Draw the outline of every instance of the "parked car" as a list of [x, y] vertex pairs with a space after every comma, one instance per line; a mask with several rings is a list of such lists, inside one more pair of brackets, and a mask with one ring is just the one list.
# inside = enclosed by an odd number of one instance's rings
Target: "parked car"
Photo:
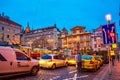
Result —
[[95, 57], [91, 55], [88, 55], [84, 56], [83, 54], [82, 59], [82, 68], [85, 69], [91, 69], [95, 71], [100, 67], [100, 65], [99, 61], [95, 59]]
[[72, 56], [68, 56], [66, 59], [66, 60], [68, 63], [68, 65], [76, 65], [75, 55], [70, 55]]
[[39, 64], [38, 60], [34, 60], [29, 57], [23, 52], [17, 49], [12, 48], [8, 47], [0, 47], [0, 78], [3, 78], [12, 76], [17, 75], [30, 73], [32, 75], [36, 75], [39, 70], [39, 66], [38, 62]]
[[102, 66], [103, 65], [103, 61], [102, 56], [98, 55], [96, 55], [95, 59], [99, 61], [100, 62], [100, 66]]
[[67, 66], [68, 64], [65, 59], [66, 58], [63, 58], [57, 54], [45, 54], [47, 55], [43, 55], [40, 60], [39, 63], [40, 67], [49, 68], [55, 69], [56, 67]]

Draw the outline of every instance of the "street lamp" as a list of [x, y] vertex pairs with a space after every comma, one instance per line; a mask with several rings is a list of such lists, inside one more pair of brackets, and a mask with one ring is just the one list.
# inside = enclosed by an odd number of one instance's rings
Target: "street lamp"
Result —
[[[110, 57], [110, 45], [109, 43], [107, 47], [108, 51], [109, 61], [109, 74], [111, 74], [111, 68], [110, 65], [111, 67], [110, 62], [111, 64]], [[106, 14], [106, 16], [105, 17], [108, 22], [108, 24], [110, 24], [111, 16], [111, 14]]]
[[111, 14], [106, 14], [106, 16], [105, 17], [108, 22], [108, 24], [110, 24], [111, 16]]

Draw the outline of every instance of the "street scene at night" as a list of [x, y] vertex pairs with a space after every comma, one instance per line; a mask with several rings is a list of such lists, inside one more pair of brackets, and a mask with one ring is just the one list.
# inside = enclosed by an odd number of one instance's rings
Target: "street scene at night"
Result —
[[100, 0], [101, 1], [95, 0], [91, 1], [87, 0], [47, 0], [7, 0], [0, 0], [0, 80], [120, 80], [120, 0], [108, 0], [110, 1]]

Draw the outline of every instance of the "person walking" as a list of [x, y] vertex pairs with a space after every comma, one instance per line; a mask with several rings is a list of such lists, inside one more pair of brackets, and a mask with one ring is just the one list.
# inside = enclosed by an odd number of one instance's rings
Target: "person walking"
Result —
[[119, 63], [119, 53], [117, 53], [117, 58]]
[[115, 56], [115, 52], [112, 48], [112, 50], [110, 50], [110, 52], [112, 64], [114, 67]]
[[112, 60], [112, 64], [114, 67], [115, 56], [116, 55], [113, 55], [111, 56]]
[[81, 72], [82, 68], [82, 57], [80, 53], [77, 53], [77, 55], [75, 57], [77, 65], [77, 71], [78, 73]]

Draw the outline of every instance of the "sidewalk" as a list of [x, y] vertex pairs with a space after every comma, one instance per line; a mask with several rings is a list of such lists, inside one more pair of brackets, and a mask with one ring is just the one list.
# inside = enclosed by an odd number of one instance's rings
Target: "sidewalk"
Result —
[[115, 65], [113, 67], [111, 64], [111, 74], [109, 74], [109, 64], [107, 64], [103, 70], [92, 80], [120, 80], [120, 60], [119, 63], [116, 59], [115, 61]]
[[115, 61], [115, 65], [113, 67], [111, 64], [111, 74], [109, 74], [109, 71], [103, 79], [104, 80], [120, 80], [120, 60], [119, 63], [116, 59]]

